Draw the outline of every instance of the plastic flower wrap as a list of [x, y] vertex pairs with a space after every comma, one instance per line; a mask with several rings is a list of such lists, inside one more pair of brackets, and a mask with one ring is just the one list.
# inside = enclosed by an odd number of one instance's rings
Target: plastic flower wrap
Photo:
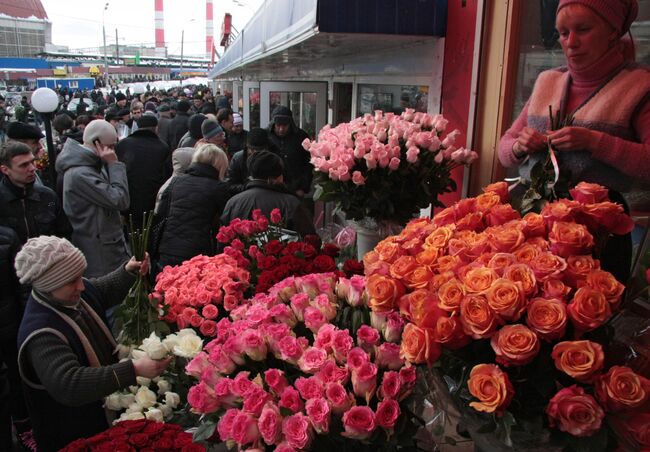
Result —
[[199, 255], [177, 266], [166, 266], [156, 279], [156, 284], [150, 298], [158, 302], [163, 314], [162, 319], [170, 323], [175, 323], [181, 329], [189, 327], [195, 328], [203, 337], [212, 337], [216, 335], [216, 320], [241, 304], [244, 299], [244, 294], [249, 286], [249, 273], [238, 265], [237, 261], [229, 256], [221, 254], [213, 257]]
[[195, 412], [204, 415], [194, 440], [227, 442], [231, 447], [285, 450], [328, 450], [348, 446], [371, 449], [373, 445], [394, 448], [398, 445], [416, 447], [414, 436], [419, 424], [408, 407], [409, 397], [415, 387], [417, 376], [415, 367], [407, 365], [399, 355], [401, 330], [399, 316], [382, 326], [373, 327], [363, 300], [367, 297], [362, 276], [338, 279], [332, 272], [288, 278], [272, 287], [267, 294], [257, 294], [249, 303], [231, 311], [230, 318], [219, 321], [217, 335], [185, 369], [199, 381], [189, 392], [188, 399]]
[[[406, 322], [402, 336], [400, 356], [414, 364], [438, 365], [463, 410], [468, 404], [475, 411], [467, 414], [485, 425], [475, 430], [497, 433], [506, 445], [515, 437], [534, 439], [544, 425], [552, 428], [561, 442], [591, 447], [615, 444], [608, 422], [610, 418], [647, 412], [647, 380], [630, 369], [607, 366], [616, 359], [605, 352], [611, 341], [610, 319], [619, 310], [624, 288], [593, 256], [597, 234], [625, 234], [633, 225], [620, 206], [610, 202], [594, 187], [578, 186], [574, 201], [563, 199], [546, 205], [540, 214], [529, 213], [523, 217], [509, 205], [506, 183], [490, 184], [480, 196], [463, 200], [437, 214], [433, 220], [413, 219], [400, 234], [383, 240], [364, 259], [367, 281], [367, 304], [378, 324], [398, 313]], [[478, 412], [494, 415], [481, 417]]]
[[478, 157], [475, 152], [462, 148], [456, 148], [455, 141], [460, 133], [457, 129], [444, 136], [448, 121], [441, 116], [416, 112], [412, 109], [407, 109], [400, 116], [376, 110], [375, 115], [368, 114], [332, 128], [328, 125], [321, 130], [316, 141], [305, 140], [302, 145], [311, 153], [311, 162], [315, 168], [315, 200], [334, 201], [349, 219], [358, 220], [369, 218], [379, 221], [395, 221], [403, 224], [421, 209], [428, 207], [431, 203], [435, 206], [443, 206], [436, 198], [441, 194], [455, 190], [456, 186], [449, 173], [456, 167], [469, 164]]

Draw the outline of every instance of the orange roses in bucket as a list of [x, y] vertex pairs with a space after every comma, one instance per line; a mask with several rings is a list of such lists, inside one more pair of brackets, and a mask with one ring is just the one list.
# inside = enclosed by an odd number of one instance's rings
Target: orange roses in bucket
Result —
[[601, 430], [606, 414], [639, 410], [648, 400], [650, 392], [647, 380], [629, 370], [614, 367], [607, 372], [603, 328], [620, 306], [624, 286], [610, 273], [602, 269], [600, 260], [592, 256], [599, 234], [629, 232], [630, 221], [619, 218], [623, 226], [595, 222], [596, 214], [606, 211], [618, 215], [620, 207], [612, 207], [606, 196], [606, 189], [593, 185], [578, 185], [575, 200], [560, 200], [545, 206], [541, 213], [528, 213], [523, 218], [508, 203], [508, 187], [504, 182], [486, 186], [484, 194], [464, 200], [437, 213], [432, 220], [421, 218], [413, 221], [398, 235], [387, 238], [367, 255], [368, 307], [377, 316], [397, 311], [406, 321], [399, 355], [413, 364], [431, 365], [437, 360], [448, 384], [461, 399], [460, 405], [497, 416], [496, 427], [501, 432], [514, 428], [510, 420], [520, 415], [545, 417], [546, 424], [574, 437], [588, 437]]

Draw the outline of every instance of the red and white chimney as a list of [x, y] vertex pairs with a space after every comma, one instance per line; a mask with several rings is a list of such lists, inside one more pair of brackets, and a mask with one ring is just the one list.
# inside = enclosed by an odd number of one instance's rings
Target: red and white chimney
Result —
[[164, 34], [164, 27], [163, 4], [163, 0], [155, 0], [155, 50], [156, 56], [161, 57], [166, 57], [166, 52]]
[[214, 40], [213, 13], [213, 0], [206, 0], [206, 58], [211, 60], [213, 50]]

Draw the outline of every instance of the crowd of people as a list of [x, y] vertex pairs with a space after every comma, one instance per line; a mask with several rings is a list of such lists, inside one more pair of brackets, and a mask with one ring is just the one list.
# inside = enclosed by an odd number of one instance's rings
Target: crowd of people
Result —
[[[286, 107], [275, 108], [269, 128], [244, 131], [242, 117], [232, 110], [225, 95], [215, 99], [210, 90], [202, 86], [188, 93], [186, 88], [134, 96], [119, 92], [104, 97], [99, 90], [88, 94], [98, 108], [91, 111], [68, 110], [69, 93], [59, 92], [61, 104], [53, 119], [54, 149], [48, 153], [43, 145], [44, 134], [36, 122], [10, 121], [6, 127], [6, 142], [0, 147], [0, 262], [3, 280], [0, 305], [0, 450], [11, 450], [12, 432], [27, 449], [56, 450], [75, 438], [107, 429], [101, 398], [114, 391], [134, 384], [137, 376], [154, 377], [163, 371], [167, 363], [143, 359], [118, 363], [113, 353], [114, 343], [111, 333], [112, 308], [123, 300], [138, 271], [155, 272], [165, 265], [176, 265], [199, 254], [213, 255], [219, 251], [214, 239], [219, 226], [236, 217], [251, 218], [254, 208], [266, 213], [279, 206], [288, 229], [302, 235], [314, 232], [312, 215], [304, 198], [311, 185], [312, 167], [301, 143], [307, 135], [295, 125], [292, 112]], [[151, 261], [139, 262], [132, 259], [126, 236], [127, 224], [142, 225], [144, 213], [153, 210], [160, 233]]]

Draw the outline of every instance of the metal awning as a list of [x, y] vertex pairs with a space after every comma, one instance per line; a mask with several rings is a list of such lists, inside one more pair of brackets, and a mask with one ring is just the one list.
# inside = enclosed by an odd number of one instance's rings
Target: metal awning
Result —
[[[209, 78], [245, 78], [243, 72], [272, 72], [276, 67], [289, 65], [304, 68], [306, 63], [341, 58], [347, 61], [348, 70], [356, 55], [361, 62], [366, 55], [388, 50], [417, 46], [423, 43], [431, 43], [436, 37], [445, 36], [447, 0], [267, 0], [208, 74]], [[328, 67], [328, 73], [333, 70], [341, 72], [347, 69]], [[397, 74], [401, 69], [395, 68]]]

